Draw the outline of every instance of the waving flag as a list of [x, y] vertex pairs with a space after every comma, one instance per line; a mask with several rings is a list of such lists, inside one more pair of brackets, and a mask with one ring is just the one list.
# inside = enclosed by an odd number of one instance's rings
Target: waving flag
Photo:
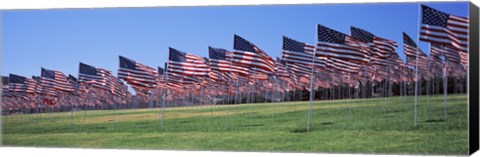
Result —
[[8, 86], [9, 82], [9, 77], [7, 76], [1, 76], [2, 84], [2, 88], [4, 86]]
[[269, 74], [274, 74], [272, 73], [264, 73], [266, 72], [262, 69], [255, 67], [251, 67], [249, 71], [249, 78], [251, 78], [255, 80], [268, 80], [269, 78]]
[[428, 42], [441, 44], [448, 45], [452, 46], [464, 52], [468, 52], [468, 33], [469, 19], [464, 17], [456, 16], [445, 13], [426, 6], [422, 4], [422, 22], [420, 36], [420, 40]]
[[291, 64], [295, 64], [294, 69], [299, 72], [304, 72], [302, 73], [310, 74], [311, 72], [311, 66], [313, 62], [315, 67], [325, 67], [325, 60], [322, 59], [325, 57], [320, 57], [314, 56], [315, 47], [312, 45], [302, 42], [300, 42], [290, 38], [284, 36], [283, 39], [283, 44], [282, 48], [283, 50], [282, 57], [284, 61], [288, 63], [288, 67]]
[[118, 76], [119, 78], [124, 80], [129, 84], [138, 88], [154, 88], [156, 84], [156, 75], [158, 75], [156, 69], [147, 66], [122, 56], [119, 56], [119, 67]]
[[[74, 89], [70, 83], [68, 81], [67, 76], [65, 76], [62, 72], [54, 70], [50, 70], [43, 68], [41, 70], [41, 77], [47, 84], [48, 85], [54, 85], [48, 88], [53, 88], [57, 90], [68, 92], [73, 92], [74, 90]], [[42, 85], [44, 85], [43, 83], [42, 81]]]
[[95, 87], [104, 88], [105, 84], [106, 84], [102, 76], [97, 72], [97, 68], [94, 68], [96, 67], [84, 63], [80, 63], [79, 66], [79, 82], [81, 82], [91, 84]]
[[285, 61], [284, 61], [277, 57], [277, 60], [275, 62], [276, 67], [275, 68], [275, 75], [279, 77], [284, 77], [289, 78], [290, 76], [286, 67], [284, 66], [286, 65]]
[[157, 70], [158, 75], [157, 78], [157, 86], [163, 86], [165, 79], [166, 79], [165, 74], [165, 69], [161, 67], [158, 67]]
[[9, 90], [12, 92], [22, 92], [31, 93], [35, 93], [36, 83], [36, 81], [32, 79], [21, 76], [20, 75], [10, 74], [9, 77]]
[[[2, 92], [1, 90], [2, 97], [2, 101], [4, 101], [9, 98], [6, 97], [13, 97], [13, 93], [15, 92], [10, 92], [9, 89], [9, 77], [7, 76], [1, 76], [2, 86]], [[6, 105], [6, 102], [2, 102], [2, 108], [3, 107], [4, 107], [3, 105]]]
[[195, 80], [194, 76], [208, 76], [208, 74], [210, 70], [209, 66], [206, 64], [206, 60], [202, 57], [195, 55], [183, 52], [173, 48], [169, 48], [169, 50], [168, 73], [169, 77], [171, 76], [170, 75], [178, 77], [180, 77], [187, 80], [193, 81]]
[[57, 96], [58, 92], [58, 91], [52, 88], [53, 86], [53, 82], [45, 80], [47, 79], [39, 76], [32, 76], [32, 79], [36, 81], [37, 83], [36, 87], [35, 92], [39, 94], [42, 94], [50, 96]]
[[351, 30], [351, 36], [355, 39], [365, 43], [367, 43], [372, 46], [371, 47], [374, 56], [381, 57], [383, 58], [388, 57], [393, 54], [398, 44], [394, 41], [375, 36], [375, 35], [367, 31], [357, 27], [351, 27], [350, 32]]
[[403, 31], [403, 36], [404, 44], [403, 42], [404, 48], [404, 52], [406, 56], [407, 64], [407, 65], [415, 67], [417, 62], [416, 63], [416, 59], [418, 59], [418, 67], [420, 70], [426, 70], [428, 69], [428, 65], [427, 65], [429, 60], [426, 54], [418, 48], [416, 43], [404, 32]]
[[247, 68], [250, 67], [255, 67], [255, 71], [263, 73], [270, 75], [271, 74], [275, 71], [275, 64], [273, 59], [267, 54], [262, 50], [255, 45], [241, 37], [235, 34], [234, 37], [234, 49], [232, 62], [235, 66], [239, 66]]
[[468, 53], [462, 52], [460, 52], [461, 60], [461, 62], [464, 66], [468, 66], [469, 62], [468, 59], [469, 61]]
[[125, 96], [126, 94], [127, 88], [122, 81], [118, 78], [114, 76], [113, 76], [112, 72], [101, 68], [97, 68], [97, 71], [100, 76], [102, 76], [103, 82], [105, 82], [105, 89], [107, 89], [111, 93], [117, 96]]
[[441, 57], [439, 56], [444, 56], [446, 61], [451, 63], [460, 64], [461, 62], [461, 57], [458, 51], [454, 48], [446, 46], [435, 44], [431, 44], [430, 49], [431, 47], [430, 53], [434, 54], [436, 56]]
[[158, 75], [164, 75], [165, 71], [166, 70], [161, 67], [158, 67], [157, 70]]
[[367, 55], [363, 52], [356, 46], [349, 44], [349, 40], [354, 40], [350, 36], [329, 28], [322, 25], [318, 25], [317, 34], [318, 32], [318, 41], [316, 50], [316, 54], [321, 56], [339, 58], [339, 59], [356, 61], [361, 62], [369, 62]]
[[228, 51], [224, 49], [218, 48], [209, 47], [209, 63], [211, 70], [217, 70], [223, 72], [230, 72], [244, 75], [248, 75], [248, 68], [237, 66], [232, 66], [233, 54], [233, 53]]
[[75, 76], [69, 75], [68, 78], [69, 83], [70, 83], [75, 90], [75, 91], [79, 91], [77, 90], [81, 87], [80, 86], [78, 82], [77, 78], [73, 77]]

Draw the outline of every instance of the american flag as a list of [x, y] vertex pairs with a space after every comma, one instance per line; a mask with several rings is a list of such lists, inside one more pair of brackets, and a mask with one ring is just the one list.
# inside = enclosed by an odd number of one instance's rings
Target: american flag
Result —
[[460, 64], [461, 62], [461, 58], [460, 53], [462, 52], [456, 51], [458, 50], [452, 47], [435, 44], [431, 44], [430, 48], [430, 53], [431, 53], [438, 57], [443, 56], [445, 57], [445, 61], [452, 63]]
[[[47, 88], [51, 88], [62, 91], [68, 92], [72, 92], [75, 90], [74, 89], [70, 83], [69, 84], [68, 79], [66, 75], [59, 71], [46, 69], [45, 68], [41, 68], [41, 78], [48, 84], [44, 84], [43, 80], [42, 83], [41, 81], [42, 86], [48, 86]], [[53, 85], [54, 86], [49, 86], [51, 85]]]
[[361, 62], [369, 62], [367, 56], [368, 56], [365, 52], [360, 49], [359, 43], [353, 41], [354, 39], [349, 36], [345, 34], [329, 28], [322, 25], [318, 25], [317, 34], [318, 32], [318, 41], [316, 50], [316, 54], [322, 56], [333, 58], [331, 57], [338, 58], [344, 60], [351, 60]]
[[165, 69], [161, 67], [158, 67], [157, 70], [158, 75], [164, 75], [165, 71]]
[[126, 94], [127, 88], [122, 81], [118, 78], [114, 76], [113, 76], [112, 72], [101, 68], [97, 68], [97, 71], [100, 76], [102, 76], [103, 82], [105, 82], [105, 86], [108, 91], [117, 96], [125, 96]]
[[281, 73], [276, 75], [279, 76], [279, 79], [284, 81], [289, 85], [295, 86], [296, 84], [295, 80], [296, 81], [299, 81], [294, 78], [295, 73], [287, 68], [287, 62], [284, 60], [277, 57], [277, 63], [278, 63], [281, 65], [277, 65], [277, 73]]
[[430, 55], [433, 56], [439, 57], [439, 58], [444, 56], [444, 51], [446, 50], [444, 50], [442, 45], [438, 44], [430, 44]]
[[461, 63], [466, 67], [467, 67], [469, 63], [469, 59], [468, 55], [469, 57], [468, 53], [462, 52], [460, 52], [461, 59]]
[[76, 89], [77, 93], [81, 93], [84, 94], [88, 92], [87, 88], [86, 90], [86, 85], [82, 82], [79, 81], [75, 76], [71, 75], [69, 75], [69, 78], [68, 76], [70, 82], [75, 89]]
[[[22, 92], [11, 92], [9, 89], [10, 78], [7, 76], [2, 76], [1, 81], [2, 79], [2, 101], [6, 99], [8, 99], [8, 103], [17, 103], [14, 99], [10, 99], [13, 98], [18, 97], [27, 100], [29, 100], [28, 95], [27, 93]], [[9, 97], [11, 98], [6, 98]], [[4, 105], [6, 104], [1, 104]]]
[[8, 86], [9, 82], [9, 77], [7, 76], [1, 76], [2, 84], [2, 86]]
[[235, 34], [234, 37], [234, 49], [232, 63], [236, 66], [247, 67], [245, 68], [251, 67], [255, 67], [255, 71], [263, 73], [270, 75], [275, 71], [275, 63], [273, 59], [267, 54], [262, 50], [255, 45], [241, 37]]
[[414, 42], [412, 38], [411, 38], [404, 32], [403, 31], [404, 50], [405, 56], [406, 54], [407, 65], [416, 67], [417, 52], [418, 54], [418, 66], [420, 70], [426, 70], [428, 69], [428, 65], [427, 65], [429, 60], [426, 54], [418, 48], [416, 43]]
[[448, 45], [452, 46], [464, 52], [468, 52], [468, 35], [469, 19], [465, 17], [456, 16], [445, 13], [434, 9], [424, 5], [422, 5], [422, 22], [420, 36], [420, 40], [428, 42], [441, 44]]
[[211, 70], [217, 70], [223, 72], [230, 72], [239, 74], [244, 75], [248, 75], [248, 68], [237, 66], [232, 66], [233, 54], [233, 53], [228, 51], [224, 49], [218, 48], [209, 47], [209, 63]]
[[268, 80], [269, 76], [269, 74], [274, 74], [272, 73], [265, 73], [265, 71], [259, 68], [255, 67], [250, 67], [249, 76], [249, 77], [254, 79], [257, 80]]
[[80, 87], [79, 83], [76, 77], [75, 77], [71, 75], [69, 75], [68, 78], [68, 80], [72, 86], [75, 90], [76, 91], [78, 91]]
[[287, 68], [290, 72], [291, 71], [296, 74], [300, 74], [311, 75], [311, 67], [307, 67], [296, 64], [288, 64], [288, 61], [287, 63]]
[[165, 84], [166, 77], [165, 76], [165, 69], [161, 67], [158, 67], [157, 70], [158, 75], [156, 81], [157, 79], [157, 88], [164, 88]]
[[79, 82], [90, 84], [94, 87], [101, 88], [108, 90], [105, 86], [106, 84], [106, 83], [103, 77], [98, 72], [96, 67], [84, 63], [80, 63], [79, 66], [79, 74], [78, 79], [79, 77]]
[[1, 77], [2, 85], [2, 94], [5, 95], [8, 91], [9, 93], [9, 84], [8, 86], [9, 82], [9, 77], [7, 76], [3, 76]]
[[200, 82], [200, 81], [197, 77], [185, 76], [180, 74], [169, 72], [168, 71], [168, 75], [167, 77], [169, 82], [176, 82], [186, 84], [192, 84]]
[[37, 82], [33, 79], [27, 78], [19, 75], [11, 74], [9, 76], [9, 90], [12, 92], [20, 92], [33, 93], [37, 92], [35, 91]]
[[325, 67], [325, 62], [324, 58], [320, 57], [314, 56], [315, 47], [313, 45], [302, 42], [300, 42], [290, 38], [284, 36], [283, 39], [283, 44], [282, 48], [283, 50], [282, 57], [285, 62], [287, 62], [290, 68], [290, 64], [296, 64], [291, 68], [294, 68], [294, 71], [310, 74], [311, 73], [312, 63], [314, 63], [315, 67]]
[[198, 80], [194, 78], [196, 77], [207, 77], [210, 70], [210, 69], [204, 58], [199, 56], [183, 52], [173, 48], [169, 48], [169, 58], [167, 71], [169, 76], [169, 80], [172, 80], [171, 77], [178, 77], [184, 79], [182, 80], [191, 81], [196, 81]]
[[355, 39], [365, 43], [367, 43], [372, 46], [371, 47], [373, 54], [379, 57], [388, 57], [393, 54], [398, 44], [394, 41], [386, 39], [376, 36], [373, 34], [367, 31], [357, 27], [351, 27], [350, 32], [351, 30], [351, 36]]
[[[433, 51], [433, 50], [432, 46], [430, 52], [429, 57], [430, 61], [429, 66], [430, 73], [432, 74], [432, 77], [436, 75], [434, 74], [437, 73], [442, 70], [439, 69], [442, 69], [443, 65], [442, 64], [443, 62], [441, 58], [439, 58], [441, 57], [432, 53]], [[439, 74], [438, 76], [440, 76]]]
[[219, 71], [215, 70], [211, 70], [209, 73], [209, 78], [214, 81], [217, 82], [227, 82], [228, 79], [226, 75], [223, 73]]
[[[203, 81], [208, 81], [223, 82], [227, 82], [227, 80], [230, 80], [224, 73], [217, 69], [211, 68], [211, 69], [208, 74], [208, 79], [205, 79], [199, 78], [201, 83]], [[211, 59], [205, 58], [206, 61], [209, 66], [212, 67]], [[217, 65], [212, 65], [215, 66]]]
[[404, 32], [403, 33], [404, 52], [407, 57], [416, 57], [416, 55], [419, 51], [419, 49], [417, 49], [417, 45], [414, 41], [409, 35]]
[[46, 80], [47, 79], [39, 76], [32, 76], [32, 79], [36, 81], [37, 81], [37, 85], [35, 91], [35, 92], [39, 94], [43, 94], [51, 96], [57, 96], [58, 92], [58, 91], [53, 89], [53, 82]]
[[128, 58], [121, 56], [119, 56], [119, 65], [118, 78], [125, 80], [127, 83], [133, 86], [137, 86], [139, 88], [155, 88], [156, 82], [156, 77], [159, 73], [155, 69], [142, 64]]
[[167, 87], [169, 90], [173, 90], [174, 92], [178, 92], [183, 93], [183, 86], [184, 84], [176, 82], [169, 82], [167, 83]]
[[352, 73], [358, 73], [360, 69], [361, 65], [360, 63], [354, 62], [350, 60], [346, 61], [345, 60], [333, 57], [329, 57], [327, 60], [326, 65], [331, 68], [345, 72]]
[[280, 78], [284, 77], [285, 78], [289, 78], [290, 76], [290, 75], [287, 68], [286, 67], [286, 62], [277, 57], [277, 59], [275, 63], [276, 64], [275, 71], [275, 75]]

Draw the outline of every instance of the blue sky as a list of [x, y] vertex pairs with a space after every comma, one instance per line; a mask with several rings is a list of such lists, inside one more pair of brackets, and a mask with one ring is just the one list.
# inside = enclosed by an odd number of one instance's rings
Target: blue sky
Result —
[[[168, 58], [168, 46], [187, 52], [208, 57], [208, 46], [223, 48], [230, 50], [233, 48], [233, 34], [237, 34], [252, 42], [265, 51], [272, 57], [280, 56], [283, 35], [309, 43], [315, 43], [316, 33], [316, 24], [321, 24], [348, 34], [350, 26], [355, 26], [368, 30], [378, 36], [399, 42], [399, 47], [396, 51], [404, 58], [401, 32], [404, 31], [416, 40], [418, 28], [418, 3], [388, 3], [372, 4], [332, 4], [298, 5], [230, 6], [133, 8], [30, 10], [13, 10], [1, 12], [2, 20], [2, 52], [1, 75], [12, 73], [29, 77], [33, 75], [40, 75], [40, 68], [59, 70], [67, 74], [78, 76], [78, 63], [83, 62], [98, 67], [110, 70], [116, 75], [118, 68], [118, 55], [122, 55], [152, 67], [162, 66]], [[468, 16], [468, 2], [433, 3], [424, 4], [451, 14], [462, 16]], [[427, 50], [427, 43], [420, 43], [422, 49]]]

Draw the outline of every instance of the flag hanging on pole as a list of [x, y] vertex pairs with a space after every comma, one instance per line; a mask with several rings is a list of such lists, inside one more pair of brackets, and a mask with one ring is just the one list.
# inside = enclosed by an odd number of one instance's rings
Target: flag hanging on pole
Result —
[[397, 46], [397, 42], [379, 37], [363, 29], [356, 27], [352, 26], [350, 30], [352, 38], [353, 38], [362, 42], [366, 43], [371, 46], [372, 52], [371, 50], [373, 56], [380, 58], [385, 58], [390, 57], [390, 56], [396, 52], [394, 52]]
[[118, 78], [125, 80], [127, 83], [140, 88], [146, 88], [148, 89], [155, 88], [156, 82], [156, 76], [158, 75], [157, 71], [153, 68], [147, 66], [130, 59], [122, 56], [119, 56], [119, 65]]
[[358, 73], [362, 64], [368, 64], [369, 60], [370, 52], [367, 45], [355, 39], [350, 36], [332, 29], [319, 24], [317, 28], [317, 39], [316, 56], [326, 57], [327, 62], [326, 63], [327, 66], [338, 70], [347, 72], [352, 73]]
[[452, 46], [464, 52], [468, 52], [468, 35], [469, 19], [465, 17], [456, 16], [445, 13], [424, 5], [421, 6], [422, 12], [422, 21], [420, 35], [420, 40], [432, 43], [435, 43]]
[[33, 79], [27, 78], [19, 75], [11, 74], [9, 76], [9, 90], [12, 92], [22, 92], [31, 93], [35, 93], [36, 83], [37, 82]]
[[255, 68], [252, 70], [259, 72], [269, 75], [273, 74], [275, 70], [275, 63], [273, 59], [267, 54], [262, 50], [255, 45], [241, 37], [235, 34], [234, 37], [234, 48], [233, 57], [232, 61], [233, 65], [238, 66], [246, 67], [246, 68], [250, 67]]
[[106, 89], [105, 86], [106, 83], [103, 78], [97, 70], [97, 68], [93, 66], [83, 63], [80, 62], [79, 65], [79, 72], [78, 76], [79, 82], [90, 84], [94, 87], [105, 89]]
[[410, 38], [404, 31], [403, 33], [403, 38], [404, 42], [403, 43], [404, 47], [404, 52], [406, 56], [407, 65], [415, 67], [416, 65], [416, 61], [418, 55], [418, 69], [421, 71], [425, 71], [428, 70], [428, 60], [429, 60], [426, 54], [418, 48], [416, 43], [414, 42], [412, 38]]
[[233, 73], [237, 73], [245, 76], [248, 75], [248, 68], [237, 66], [232, 66], [233, 53], [228, 51], [224, 49], [219, 48], [209, 47], [209, 63], [211, 70], [215, 70], [223, 72]]
[[196, 81], [198, 80], [193, 77], [198, 76], [203, 76], [207, 77], [210, 70], [209, 66], [206, 64], [206, 60], [202, 57], [184, 52], [178, 50], [173, 48], [169, 48], [169, 58], [167, 71], [169, 76], [168, 77], [172, 76], [175, 77], [179, 77], [189, 81]]
[[50, 88], [54, 88], [54, 89], [66, 92], [73, 92], [74, 90], [72, 86], [68, 81], [67, 76], [65, 76], [62, 72], [54, 70], [51, 70], [43, 68], [41, 70], [41, 78], [44, 79], [45, 82], [54, 86], [50, 86]]
[[318, 55], [337, 58], [345, 60], [349, 60], [361, 62], [369, 62], [367, 55], [352, 44], [350, 44], [349, 40], [355, 40], [349, 36], [345, 34], [324, 26], [322, 25], [318, 25], [317, 34], [318, 32], [318, 41], [316, 50], [316, 54]]

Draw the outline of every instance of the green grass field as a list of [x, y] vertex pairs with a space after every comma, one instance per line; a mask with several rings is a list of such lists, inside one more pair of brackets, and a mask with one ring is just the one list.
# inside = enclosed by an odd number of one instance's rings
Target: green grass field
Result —
[[[322, 101], [315, 101], [312, 113], [310, 132], [306, 132], [308, 107], [308, 102], [299, 102], [233, 105], [225, 106], [203, 106], [168, 108], [165, 111], [165, 118], [164, 129], [161, 129], [161, 109], [143, 109], [88, 111], [84, 120], [84, 111], [75, 112], [72, 120], [70, 112], [39, 115], [40, 119], [36, 125], [36, 115], [11, 115], [7, 117], [2, 116], [2, 144], [9, 146], [106, 148], [184, 150], [287, 152], [358, 153], [404, 154], [443, 154], [464, 155], [468, 154], [467, 95], [448, 95], [448, 120], [444, 119], [443, 96], [420, 97], [418, 109], [418, 127], [414, 128], [414, 97], [400, 97], [369, 99]], [[229, 125], [226, 129], [226, 117], [227, 109], [229, 114]]]

